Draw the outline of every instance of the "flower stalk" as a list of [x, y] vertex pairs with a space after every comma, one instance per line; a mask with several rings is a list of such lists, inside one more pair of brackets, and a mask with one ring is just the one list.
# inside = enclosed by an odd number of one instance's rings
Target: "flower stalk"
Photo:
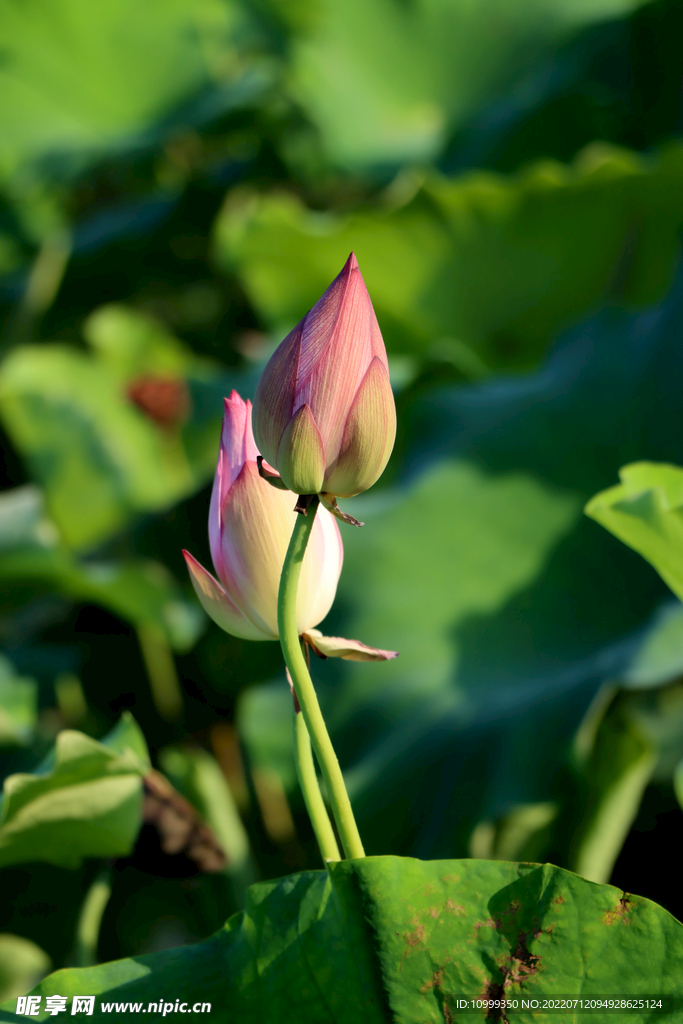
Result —
[[327, 863], [341, 860], [341, 855], [321, 792], [314, 762], [310, 737], [301, 710], [295, 711], [294, 718], [296, 763], [297, 775], [304, 800], [318, 844], [323, 861]]
[[339, 764], [330, 739], [301, 647], [296, 622], [296, 598], [302, 562], [320, 502], [316, 494], [309, 503], [305, 515], [297, 515], [282, 570], [278, 598], [278, 629], [281, 646], [303, 717], [325, 784], [344, 852], [347, 858], [363, 858], [365, 854]]

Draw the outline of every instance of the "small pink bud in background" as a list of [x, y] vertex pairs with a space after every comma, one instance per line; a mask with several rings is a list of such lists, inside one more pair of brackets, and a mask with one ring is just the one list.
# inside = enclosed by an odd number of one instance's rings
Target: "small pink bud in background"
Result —
[[339, 275], [308, 314], [278, 347], [263, 371], [254, 399], [254, 433], [260, 450], [293, 493], [349, 497], [367, 490], [381, 476], [391, 454], [396, 434], [396, 414], [385, 349], [373, 307], [353, 252]]
[[[220, 449], [209, 514], [209, 541], [218, 581], [187, 552], [183, 552], [197, 596], [208, 615], [226, 632], [246, 639], [267, 640], [278, 638], [277, 597], [282, 567], [296, 517], [292, 493], [274, 488], [259, 476], [256, 459], [258, 454], [252, 433], [250, 401], [244, 402], [234, 390], [225, 405]], [[343, 561], [343, 547], [337, 524], [329, 512], [322, 508], [318, 512], [303, 562], [297, 600], [297, 627], [300, 634], [316, 625], [327, 615], [334, 599]]]

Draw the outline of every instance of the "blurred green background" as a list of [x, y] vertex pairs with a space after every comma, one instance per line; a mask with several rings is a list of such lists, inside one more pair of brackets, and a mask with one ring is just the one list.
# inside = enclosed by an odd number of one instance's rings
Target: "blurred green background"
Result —
[[[291, 750], [291, 705], [277, 644], [236, 641], [203, 619], [185, 575], [181, 547], [210, 565], [206, 527], [224, 394], [251, 396], [265, 359], [356, 251], [386, 341], [399, 413], [399, 436], [388, 470], [371, 492], [346, 504], [367, 526], [343, 531], [346, 559], [338, 597], [324, 630], [402, 652], [385, 665], [318, 663], [314, 673], [369, 854], [547, 860], [656, 900], [683, 917], [680, 859], [683, 781], [683, 611], [652, 568], [583, 514], [583, 505], [631, 460], [683, 462], [683, 270], [679, 270], [683, 199], [681, 3], [670, 0], [489, 0], [473, 5], [461, 0], [163, 0], [2, 0], [0, 72], [0, 414], [2, 465], [0, 504], [0, 771], [34, 773], [65, 727], [106, 743], [64, 740], [57, 754], [91, 781], [118, 772], [107, 842], [49, 831], [28, 842], [0, 826], [0, 944], [9, 949], [3, 993], [25, 990], [29, 976], [84, 959], [77, 935], [79, 908], [106, 858], [112, 884], [96, 955], [108, 960], [201, 939], [239, 907], [245, 884], [320, 864], [296, 782]], [[219, 855], [210, 865], [158, 810], [182, 805], [149, 782], [143, 807], [129, 795], [149, 768], [146, 754], [187, 802], [176, 815], [206, 820]], [[89, 828], [100, 811], [78, 805]]]

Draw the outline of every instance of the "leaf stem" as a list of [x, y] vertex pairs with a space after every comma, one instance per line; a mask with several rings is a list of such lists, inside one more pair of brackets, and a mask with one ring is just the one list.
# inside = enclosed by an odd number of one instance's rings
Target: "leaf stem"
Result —
[[110, 898], [112, 889], [112, 868], [106, 867], [97, 876], [89, 888], [81, 908], [77, 924], [74, 957], [74, 966], [85, 967], [97, 964], [97, 947], [101, 923], [103, 915]]
[[281, 646], [316, 757], [322, 773], [346, 858], [363, 858], [365, 854], [339, 764], [323, 719], [316, 693], [301, 650], [296, 620], [296, 599], [302, 562], [315, 519], [319, 501], [317, 496], [313, 496], [304, 515], [297, 515], [281, 575], [278, 599], [278, 626]]
[[341, 860], [341, 856], [335, 835], [321, 793], [313, 757], [310, 737], [302, 713], [295, 711], [295, 741], [297, 774], [306, 806], [316, 837], [322, 858], [325, 863]]
[[168, 722], [178, 721], [183, 716], [183, 702], [182, 693], [172, 650], [162, 628], [154, 622], [139, 622], [137, 629], [138, 639], [143, 659], [148, 676], [154, 704], [161, 718]]

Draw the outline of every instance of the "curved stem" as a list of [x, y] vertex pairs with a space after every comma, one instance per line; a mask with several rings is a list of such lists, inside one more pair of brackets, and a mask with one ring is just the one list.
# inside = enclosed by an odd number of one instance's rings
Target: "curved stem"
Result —
[[339, 764], [326, 728], [313, 685], [301, 650], [296, 621], [296, 599], [302, 562], [320, 500], [315, 495], [308, 506], [306, 515], [297, 515], [281, 575], [278, 599], [278, 626], [281, 646], [319, 766], [322, 773], [344, 851], [347, 858], [362, 858], [365, 854]]
[[77, 924], [74, 957], [74, 966], [83, 967], [91, 966], [97, 963], [97, 949], [100, 927], [103, 915], [110, 898], [112, 889], [112, 870], [108, 867], [100, 872], [91, 885], [82, 905]]
[[161, 628], [155, 622], [141, 622], [138, 626], [138, 639], [143, 659], [148, 676], [155, 706], [160, 716], [167, 722], [178, 721], [183, 715], [183, 701], [181, 688], [172, 650]]
[[302, 713], [295, 711], [295, 737], [297, 774], [304, 800], [324, 863], [339, 861], [341, 857], [336, 839], [320, 789], [313, 757], [310, 737]]

